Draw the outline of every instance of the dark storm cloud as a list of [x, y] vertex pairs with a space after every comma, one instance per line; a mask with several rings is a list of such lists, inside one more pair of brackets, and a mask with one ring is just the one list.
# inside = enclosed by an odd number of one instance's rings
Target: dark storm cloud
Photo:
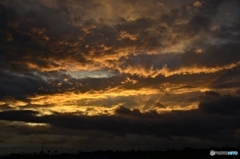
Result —
[[[10, 41], [1, 41], [1, 68], [23, 73], [38, 70], [38, 73], [46, 77], [54, 76], [58, 78], [46, 81], [40, 79], [39, 76], [31, 75], [31, 78], [4, 74], [5, 78], [1, 79], [2, 96], [10, 95], [14, 97], [35, 94], [42, 94], [62, 92], [69, 89], [84, 92], [91, 90], [103, 90], [106, 88], [114, 87], [129, 88], [133, 89], [138, 88], [159, 86], [164, 83], [171, 81], [171, 83], [186, 83], [186, 79], [195, 79], [195, 83], [187, 85], [194, 88], [198, 80], [204, 81], [203, 74], [190, 77], [190, 76], [178, 78], [165, 78], [160, 76], [155, 79], [136, 77], [142, 73], [130, 74], [132, 70], [128, 72], [121, 72], [123, 76], [118, 76], [105, 79], [94, 78], [82, 79], [75, 79], [70, 76], [66, 75], [69, 82], [65, 82], [63, 78], [59, 76], [58, 70], [66, 71], [66, 67], [62, 66], [73, 60], [82, 65], [94, 64], [94, 58], [103, 59], [111, 55], [117, 55], [121, 54], [121, 49], [129, 49], [136, 48], [143, 53], [135, 55], [120, 55], [124, 57], [117, 60], [108, 60], [105, 69], [112, 69], [119, 73], [119, 68], [124, 69], [130, 67], [138, 69], [143, 68], [147, 73], [151, 69], [156, 70], [161, 69], [166, 66], [170, 70], [176, 70], [182, 67], [191, 67], [195, 65], [199, 66], [216, 67], [235, 63], [239, 61], [239, 50], [238, 43], [228, 43], [220, 45], [205, 44], [204, 42], [200, 42], [203, 35], [211, 33], [211, 29], [213, 18], [218, 12], [217, 10], [222, 1], [208, 1], [200, 7], [191, 10], [191, 14], [186, 11], [186, 5], [176, 8], [165, 14], [158, 17], [141, 17], [134, 20], [119, 18], [117, 24], [110, 24], [104, 20], [100, 21], [94, 20], [81, 20], [81, 25], [77, 26], [69, 20], [73, 13], [70, 9], [73, 2], [62, 1], [58, 1], [57, 6], [46, 5], [39, 3], [38, 7], [31, 2], [27, 6], [35, 6], [31, 9], [22, 4], [14, 3], [4, 3], [1, 8], [1, 15], [5, 20], [1, 22], [8, 27], [8, 32], [11, 36]], [[148, 51], [167, 48], [172, 44], [176, 44], [180, 43], [182, 39], [189, 39], [200, 36], [194, 44], [185, 50], [182, 54], [176, 53], [147, 55]], [[139, 82], [135, 84], [129, 83], [121, 83], [125, 78], [124, 73]], [[233, 30], [237, 31], [238, 23], [235, 23], [224, 29], [227, 33]], [[176, 34], [176, 36], [165, 45], [166, 41], [170, 36], [170, 32]], [[204, 46], [202, 54], [196, 54], [195, 51], [200, 46]], [[99, 7], [91, 4], [94, 2], [88, 2], [85, 6]], [[212, 36], [216, 38], [220, 31], [216, 31]], [[180, 24], [174, 24], [182, 20], [188, 21]], [[119, 66], [115, 66], [115, 62], [120, 63]], [[235, 82], [232, 87], [236, 86], [239, 83]], [[114, 67], [108, 68], [111, 63]], [[20, 9], [14, 10], [18, 5]], [[100, 62], [106, 64], [104, 60]], [[188, 80], [189, 83], [194, 81]], [[75, 85], [81, 83], [81, 85]]]
[[214, 81], [208, 86], [211, 88], [218, 89], [233, 88], [238, 89], [240, 85], [240, 76], [239, 71], [240, 73], [240, 68], [238, 67], [236, 68], [234, 68], [228, 71]]
[[[1, 47], [3, 50], [2, 54], [4, 62], [12, 67], [4, 69], [11, 69], [19, 71], [19, 69], [27, 69], [28, 62], [33, 62], [31, 63], [36, 64], [41, 68], [58, 67], [59, 65], [53, 62], [47, 61], [44, 59], [52, 58], [56, 60], [62, 56], [65, 58], [70, 55], [67, 55], [60, 52], [66, 52], [66, 49], [69, 49], [69, 46], [59, 46], [58, 42], [67, 36], [71, 35], [71, 32], [75, 30], [76, 33], [79, 30], [74, 27], [68, 24], [62, 23], [67, 20], [64, 16], [55, 9], [50, 8], [40, 5], [40, 9], [38, 8], [28, 10], [24, 8], [20, 11], [15, 9], [14, 5], [12, 5], [5, 7], [6, 9], [5, 22], [8, 28], [5, 34], [9, 34], [11, 36], [11, 40], [6, 39], [6, 41], [1, 41]], [[81, 59], [81, 54], [79, 54], [77, 59]], [[57, 26], [51, 24], [58, 24]], [[58, 48], [55, 47], [58, 46]]]
[[[130, 66], [134, 68], [143, 68], [147, 73], [152, 68], [155, 70], [160, 69], [167, 65], [168, 69], [173, 70], [186, 66], [191, 67], [194, 65], [203, 66], [211, 66], [213, 67], [226, 64], [230, 64], [239, 61], [237, 60], [239, 49], [237, 44], [224, 44], [219, 50], [218, 45], [208, 46], [201, 55], [194, 54], [195, 48], [185, 52], [180, 58], [178, 54], [156, 55], [142, 55], [134, 56], [120, 53], [122, 49], [127, 49], [137, 53], [143, 51], [147, 53], [159, 49], [165, 49], [173, 45], [178, 45], [182, 40], [191, 39], [197, 37], [197, 42], [203, 38], [202, 35], [209, 33], [212, 19], [217, 13], [217, 7], [222, 3], [219, 1], [209, 1], [199, 8], [191, 10], [191, 14], [187, 12], [185, 6], [175, 9], [158, 17], [149, 17], [139, 18], [130, 21], [121, 17], [117, 24], [111, 25], [104, 21], [88, 20], [81, 21], [81, 25], [77, 26], [70, 20], [73, 13], [70, 6], [75, 2], [57, 1], [57, 8], [46, 6], [39, 2], [39, 6], [34, 5], [30, 0], [29, 6], [33, 5], [33, 9], [26, 8], [23, 4], [9, 3], [2, 7], [4, 19], [8, 27], [8, 32], [11, 36], [10, 41], [2, 42], [2, 49], [1, 68], [19, 72], [20, 71], [36, 70], [43, 71], [61, 70], [66, 71], [66, 66], [70, 61], [74, 61], [82, 67], [89, 65], [94, 65], [94, 58], [102, 59], [105, 64], [104, 58], [110, 56], [124, 57], [116, 61], [123, 64], [116, 66], [114, 60], [108, 60], [104, 68], [119, 71], [120, 67]], [[187, 20], [187, 23], [175, 24], [176, 21]], [[93, 2], [88, 2], [85, 6], [92, 6], [96, 7]], [[17, 5], [23, 10], [13, 10]], [[171, 34], [177, 34], [173, 39]], [[231, 52], [232, 56], [227, 56]], [[210, 61], [207, 59], [215, 59]], [[120, 73], [128, 73], [124, 71]], [[167, 23], [167, 26], [162, 24]], [[109, 66], [113, 65], [110, 69]]]
[[44, 81], [40, 79], [33, 76], [29, 76], [25, 75], [26, 76], [19, 74], [15, 74], [15, 75], [8, 72], [5, 72], [1, 71], [0, 74], [1, 75], [0, 82], [0, 90], [1, 88], [0, 97], [2, 99], [7, 96], [16, 98], [26, 100], [26, 96], [32, 94], [37, 93], [41, 94], [42, 93], [50, 93], [50, 91], [49, 89], [53, 88], [53, 87]]
[[173, 136], [189, 136], [213, 140], [218, 139], [225, 140], [223, 134], [227, 135], [226, 138], [230, 137], [230, 138], [234, 139], [234, 130], [239, 129], [240, 126], [238, 121], [240, 120], [239, 116], [240, 110], [239, 106], [240, 100], [239, 96], [223, 95], [213, 92], [207, 92], [199, 105], [199, 109], [184, 111], [174, 111], [167, 113], [159, 114], [154, 111], [150, 111], [145, 113], [142, 113], [137, 109], [130, 110], [126, 108], [122, 107], [116, 110], [116, 114], [111, 116], [104, 115], [94, 116], [88, 116], [76, 115], [68, 113], [62, 114], [57, 113], [55, 114], [42, 116], [38, 117], [36, 111], [4, 111], [0, 113], [1, 120], [13, 121], [38, 122], [47, 123], [54, 127], [64, 128], [76, 130], [96, 130], [113, 134], [122, 135], [130, 134], [149, 135], [154, 135], [160, 137], [165, 137], [170, 138]]
[[38, 112], [30, 110], [26, 110], [18, 111], [14, 110], [10, 110], [8, 111], [4, 111], [0, 112], [0, 116], [1, 120], [14, 121], [18, 121], [33, 122], [38, 122], [41, 120], [38, 120], [36, 116], [35, 116]]
[[[13, 132], [19, 135], [31, 135], [35, 134], [42, 135], [67, 135], [65, 136], [72, 135], [76, 135], [80, 133], [77, 131], [62, 128], [52, 127], [46, 125], [31, 126], [24, 124], [24, 122], [20, 123], [22, 124], [17, 124], [15, 125], [8, 122], [1, 121], [1, 129], [4, 129], [4, 132]], [[20, 113], [16, 113], [19, 115], [20, 114], [24, 114], [19, 112]], [[5, 114], [8, 114], [9, 116], [10, 112], [9, 112]], [[27, 112], [31, 114], [31, 112]], [[25, 115], [26, 113], [26, 112], [24, 113]]]
[[183, 61], [183, 65], [186, 64], [186, 65], [195, 63], [199, 65], [211, 67], [212, 66], [220, 66], [229, 64], [233, 63], [237, 63], [240, 59], [240, 48], [238, 44], [236, 43], [229, 43], [225, 44], [219, 45], [214, 45], [210, 46], [201, 54], [195, 54], [193, 50], [188, 52], [182, 56], [181, 56]]
[[1, 18], [0, 23], [0, 29], [1, 31], [6, 29], [6, 9], [4, 5], [0, 4], [0, 20]]
[[[157, 70], [162, 69], [166, 67], [171, 71], [177, 70], [181, 68], [190, 68], [196, 66], [200, 68], [202, 67], [219, 68], [223, 67], [222, 69], [227, 66], [232, 64], [238, 67], [240, 59], [240, 48], [238, 43], [227, 43], [229, 44], [215, 45], [209, 45], [203, 49], [202, 53], [196, 53], [196, 48], [189, 48], [185, 53], [181, 54], [177, 53], [173, 53], [158, 55], [150, 55], [142, 54], [131, 56], [133, 55], [119, 59], [119, 69], [123, 71], [127, 68], [131, 68], [133, 72], [129, 71], [125, 72], [132, 74], [138, 68], [145, 70], [146, 74], [151, 75], [149, 71], [153, 71], [153, 74], [157, 72]], [[136, 72], [137, 75], [140, 72]], [[224, 69], [229, 69], [228, 67]], [[231, 66], [233, 68], [235, 68]]]
[[203, 100], [199, 105], [199, 108], [200, 110], [205, 112], [206, 113], [214, 114], [229, 115], [239, 115], [240, 111], [240, 97], [238, 96], [225, 95], [221, 96], [220, 94], [214, 92], [206, 94], [208, 98]]
[[191, 19], [190, 20], [187, 26], [187, 32], [190, 32], [188, 33], [193, 35], [192, 36], [196, 35], [202, 32], [208, 32], [210, 29], [210, 19], [208, 17], [200, 16], [195, 16]]
[[225, 40], [231, 43], [239, 43], [240, 35], [240, 29], [239, 31], [240, 23], [240, 19], [239, 17], [235, 19], [237, 20], [235, 21], [229, 26], [229, 24], [227, 25], [221, 24], [220, 27], [213, 31], [212, 34], [213, 36], [220, 39]]
[[[107, 78], [87, 78], [77, 79], [63, 72], [59, 72], [43, 73], [35, 71], [36, 72], [27, 72], [23, 74], [8, 72], [10, 71], [0, 71], [0, 87], [1, 91], [0, 94], [0, 98], [4, 99], [4, 97], [12, 97], [17, 99], [21, 99], [27, 101], [26, 96], [29, 96], [37, 94], [51, 94], [64, 92], [70, 89], [74, 91], [85, 93], [91, 90], [95, 90], [98, 91], [107, 89], [111, 87], [115, 87], [121, 84], [126, 78], [125, 76], [119, 77], [115, 77], [115, 76]], [[67, 79], [67, 81], [64, 80]]]
[[[154, 23], [154, 26], [159, 26], [163, 31], [155, 29], [154, 33], [156, 37], [153, 38], [156, 40], [146, 40], [154, 43], [151, 44], [156, 44], [157, 48], [163, 49], [168, 47], [168, 45], [164, 44], [170, 36], [168, 32], [170, 28], [160, 25], [164, 22], [167, 22], [172, 29], [172, 33], [176, 34], [173, 41], [169, 41], [172, 45], [179, 44], [183, 40], [194, 38], [196, 38], [190, 45], [185, 48], [183, 54], [175, 53], [164, 55], [155, 55], [139, 54], [134, 56], [130, 55], [119, 59], [123, 71], [124, 73], [124, 67], [127, 68], [131, 67], [134, 68], [144, 68], [148, 72], [152, 66], [154, 70], [155, 69], [161, 69], [166, 63], [170, 70], [174, 70], [181, 67], [203, 66], [204, 67], [215, 67], [232, 64], [236, 64], [239, 60], [239, 47], [237, 38], [238, 34], [238, 30], [232, 29], [239, 24], [234, 21], [234, 23], [227, 24], [232, 27], [225, 27], [225, 24], [221, 24], [227, 29], [222, 32], [218, 30], [220, 29], [212, 30], [213, 25], [212, 21], [218, 13], [218, 6], [221, 4], [220, 1], [208, 1], [203, 8], [197, 11], [190, 16], [186, 17], [189, 14], [183, 9], [176, 9], [162, 16], [159, 22], [149, 20], [149, 23], [147, 20], [143, 25], [139, 25], [144, 28], [139, 30], [145, 30], [150, 29], [152, 25], [151, 23]], [[127, 22], [120, 25], [122, 25], [129, 29], [125, 29], [135, 34], [136, 30], [130, 28], [136, 28], [137, 27], [131, 27], [131, 23]], [[188, 20], [188, 23], [179, 25], [174, 23], [177, 20]], [[137, 42], [142, 41], [141, 34], [143, 33], [144, 37], [152, 37], [147, 35], [142, 32], [138, 34]], [[218, 39], [221, 34], [230, 34], [227, 42], [223, 40], [228, 37]], [[155, 47], [154, 45], [148, 44], [147, 46]], [[215, 10], [211, 12], [207, 12], [207, 10]], [[138, 21], [134, 21], [135, 24]]]

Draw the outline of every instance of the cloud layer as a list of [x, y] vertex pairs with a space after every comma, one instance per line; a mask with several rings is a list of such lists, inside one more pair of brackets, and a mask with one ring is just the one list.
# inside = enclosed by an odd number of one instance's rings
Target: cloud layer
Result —
[[[172, 146], [180, 147], [194, 143], [204, 146], [229, 143], [238, 144], [240, 125], [235, 121], [239, 121], [240, 51], [240, 37], [239, 0], [216, 0], [199, 1], [185, 0], [180, 2], [162, 0], [136, 1], [92, 0], [86, 1], [78, 0], [42, 0], [38, 1], [28, 0], [23, 2], [19, 0], [12, 1], [2, 0], [0, 4], [0, 116], [1, 128], [0, 141], [8, 147], [13, 147], [18, 151], [27, 134], [36, 143], [44, 141], [51, 143], [49, 148], [74, 149], [71, 144], [86, 150], [102, 148], [96, 142], [104, 142], [106, 150], [110, 147], [117, 149], [136, 147], [140, 145], [147, 149], [154, 146], [158, 148]], [[85, 147], [76, 141], [88, 143]], [[57, 143], [65, 143], [66, 146], [56, 146]], [[30, 140], [24, 145], [29, 148]], [[145, 146], [143, 142], [153, 146]], [[159, 146], [158, 141], [164, 144]]]

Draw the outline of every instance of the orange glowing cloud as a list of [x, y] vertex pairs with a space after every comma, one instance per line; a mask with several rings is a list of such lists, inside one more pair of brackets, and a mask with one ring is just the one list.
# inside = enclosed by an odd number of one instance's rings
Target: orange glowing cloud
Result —
[[196, 7], [201, 7], [202, 5], [203, 4], [199, 1], [195, 1], [197, 2], [194, 2], [193, 6]]

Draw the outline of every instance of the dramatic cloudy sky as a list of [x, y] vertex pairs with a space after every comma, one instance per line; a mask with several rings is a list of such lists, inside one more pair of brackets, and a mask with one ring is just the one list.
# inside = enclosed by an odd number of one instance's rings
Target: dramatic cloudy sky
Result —
[[122, 150], [141, 149], [165, 149], [169, 147], [180, 148], [191, 145], [202, 147], [229, 145], [234, 146], [239, 144], [240, 137], [240, 0], [206, 0], [202, 1], [188, 0], [20, 0], [0, 0], [0, 7], [0, 153], [12, 151], [17, 152], [39, 152], [44, 141], [46, 150], [76, 152], [103, 149], [118, 149]]

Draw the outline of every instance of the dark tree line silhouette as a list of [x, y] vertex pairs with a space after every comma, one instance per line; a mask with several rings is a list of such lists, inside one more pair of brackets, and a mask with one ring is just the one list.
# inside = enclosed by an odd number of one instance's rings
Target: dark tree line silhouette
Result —
[[[210, 155], [210, 150], [221, 151], [236, 151], [240, 152], [240, 148], [234, 147], [223, 147], [221, 148], [213, 147], [202, 149], [196, 147], [198, 146], [185, 147], [184, 149], [180, 150], [176, 150], [168, 148], [167, 150], [163, 151], [156, 151], [148, 150], [150, 151], [133, 150], [135, 149], [128, 151], [118, 151], [108, 150], [104, 151], [102, 150], [90, 152], [86, 152], [80, 151], [79, 152], [75, 154], [65, 153], [58, 153], [58, 151], [57, 150], [53, 151], [47, 150], [45, 152], [42, 145], [42, 151], [39, 152], [41, 153], [27, 153], [29, 154], [21, 153], [13, 153], [5, 156], [1, 156], [0, 159], [184, 159], [207, 159], [209, 158], [213, 159], [213, 156]], [[235, 156], [214, 156], [217, 158], [228, 158], [235, 159], [239, 158], [239, 155]]]

